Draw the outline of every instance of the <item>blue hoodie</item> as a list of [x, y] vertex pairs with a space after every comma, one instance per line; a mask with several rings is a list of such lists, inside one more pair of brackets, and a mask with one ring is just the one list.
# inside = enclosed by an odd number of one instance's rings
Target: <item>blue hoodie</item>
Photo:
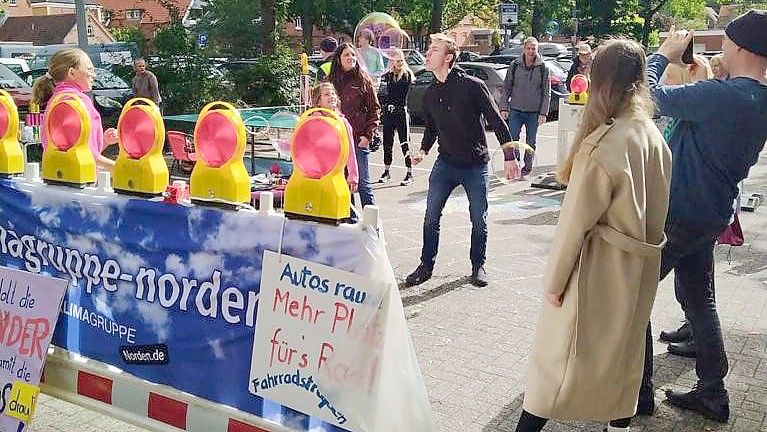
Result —
[[669, 220], [701, 229], [710, 230], [722, 229], [728, 224], [733, 212], [733, 202], [738, 192], [737, 184], [746, 177], [751, 166], [755, 164], [767, 138], [767, 86], [751, 78], [739, 77], [728, 80], [708, 80], [686, 85], [674, 86], [660, 85], [660, 79], [669, 62], [663, 55], [654, 54], [648, 60], [648, 82], [661, 114], [676, 118], [678, 122], [668, 141], [673, 156], [669, 214]]

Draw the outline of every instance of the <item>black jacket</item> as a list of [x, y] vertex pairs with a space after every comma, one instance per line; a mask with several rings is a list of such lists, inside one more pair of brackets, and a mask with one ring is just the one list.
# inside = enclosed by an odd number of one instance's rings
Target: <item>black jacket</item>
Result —
[[421, 148], [427, 153], [439, 137], [439, 155], [447, 161], [458, 166], [476, 166], [484, 164], [490, 160], [482, 116], [495, 132], [497, 138], [501, 144], [512, 140], [506, 123], [500, 116], [497, 105], [483, 81], [468, 75], [460, 68], [454, 67], [449, 73], [445, 82], [434, 81], [426, 91], [424, 99], [424, 112], [425, 130]]

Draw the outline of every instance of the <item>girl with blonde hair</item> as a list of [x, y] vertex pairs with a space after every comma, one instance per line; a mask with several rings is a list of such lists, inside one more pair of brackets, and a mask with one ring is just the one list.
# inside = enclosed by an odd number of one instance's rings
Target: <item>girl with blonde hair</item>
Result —
[[635, 414], [642, 377], [646, 331], [659, 280], [661, 250], [665, 242], [664, 227], [668, 207], [671, 155], [660, 133], [651, 120], [654, 106], [647, 87], [645, 54], [641, 45], [633, 41], [616, 39], [604, 43], [597, 51], [592, 65], [590, 96], [570, 154], [558, 173], [558, 179], [568, 185], [559, 221], [555, 233], [543, 282], [545, 294], [532, 353], [529, 358], [526, 393], [517, 432], [539, 432], [550, 418], [566, 420], [609, 421], [608, 431], [628, 431], [631, 417]]
[[724, 55], [720, 53], [714, 56], [710, 59], [710, 63], [712, 70], [713, 74], [713, 78], [720, 79], [727, 79], [729, 75], [729, 72], [724, 60]]
[[715, 77], [710, 62], [703, 56], [696, 53], [693, 57], [694, 63], [690, 64], [670, 64], [664, 73], [663, 82], [667, 85], [681, 85], [703, 80], [711, 79]]
[[[95, 74], [95, 69], [88, 55], [82, 50], [75, 48], [67, 48], [59, 51], [50, 58], [47, 73], [35, 81], [32, 91], [32, 102], [42, 107], [46, 105], [50, 99], [59, 94], [66, 93], [72, 94], [83, 102], [90, 116], [91, 130], [89, 141], [89, 147], [95, 159], [97, 168], [113, 171], [114, 161], [102, 155], [105, 148], [117, 142], [117, 130], [112, 128], [104, 130], [102, 125], [101, 118], [91, 99], [86, 93], [91, 91]], [[48, 147], [48, 132], [44, 123], [41, 136], [43, 147]]]
[[353, 140], [354, 135], [352, 127], [344, 115], [340, 112], [338, 96], [332, 83], [328, 82], [323, 82], [312, 88], [312, 103], [315, 108], [323, 108], [334, 112], [341, 118], [345, 125], [349, 142], [349, 153], [346, 166], [346, 177], [351, 193], [356, 193], [359, 180], [359, 176], [357, 162], [355, 155], [355, 144]]
[[409, 155], [409, 123], [410, 119], [407, 107], [407, 98], [411, 85], [414, 81], [414, 74], [407, 64], [402, 50], [394, 47], [390, 52], [389, 71], [383, 76], [381, 90], [379, 97], [382, 108], [383, 142], [385, 170], [379, 179], [379, 183], [386, 183], [391, 180], [390, 169], [393, 159], [394, 133], [397, 132], [407, 171], [405, 178], [401, 181], [401, 185], [407, 185], [413, 182], [411, 159]]

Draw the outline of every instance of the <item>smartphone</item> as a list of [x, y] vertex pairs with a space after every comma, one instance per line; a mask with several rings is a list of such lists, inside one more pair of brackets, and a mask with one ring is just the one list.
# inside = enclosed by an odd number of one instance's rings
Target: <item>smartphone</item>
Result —
[[694, 39], [692, 37], [682, 56], [682, 62], [685, 64], [694, 64], [695, 62], [693, 56]]

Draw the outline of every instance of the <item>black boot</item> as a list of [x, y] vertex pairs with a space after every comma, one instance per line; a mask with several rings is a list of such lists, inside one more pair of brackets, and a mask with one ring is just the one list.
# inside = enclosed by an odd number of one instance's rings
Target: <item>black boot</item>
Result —
[[686, 321], [677, 329], [669, 332], [661, 331], [659, 338], [660, 341], [672, 343], [676, 343], [686, 341], [692, 338], [691, 326], [689, 322], [690, 321]]
[[694, 339], [689, 339], [689, 340], [677, 343], [673, 343], [669, 344], [667, 348], [669, 353], [675, 355], [683, 357], [692, 358], [696, 358], [696, 343]]
[[406, 277], [406, 282], [408, 286], [413, 286], [421, 284], [429, 280], [432, 276], [432, 268], [428, 267], [424, 264], [420, 264], [415, 271]]
[[677, 392], [669, 390], [666, 391], [667, 400], [672, 406], [696, 412], [708, 418], [725, 424], [729, 418], [729, 400], [727, 392], [723, 389], [709, 395], [702, 392], [697, 385], [689, 392]]

